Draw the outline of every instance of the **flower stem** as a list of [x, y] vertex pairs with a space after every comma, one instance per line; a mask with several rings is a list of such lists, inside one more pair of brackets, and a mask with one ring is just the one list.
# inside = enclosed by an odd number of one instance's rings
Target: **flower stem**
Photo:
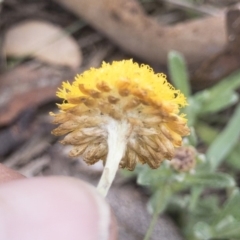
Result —
[[129, 134], [130, 126], [126, 121], [118, 121], [111, 119], [108, 124], [107, 126], [108, 136], [108, 154], [103, 172], [97, 187], [97, 189], [104, 197], [106, 196], [111, 185], [114, 179], [119, 166], [119, 164], [121, 160], [124, 156], [125, 155], [127, 139]]
[[159, 215], [159, 214], [156, 210], [154, 213], [148, 229], [146, 234], [144, 238], [144, 240], [148, 240], [151, 239], [152, 233], [157, 222]]

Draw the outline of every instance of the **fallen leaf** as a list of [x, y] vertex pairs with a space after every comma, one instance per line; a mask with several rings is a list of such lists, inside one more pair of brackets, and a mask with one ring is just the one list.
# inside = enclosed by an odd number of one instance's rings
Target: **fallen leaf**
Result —
[[70, 36], [60, 27], [51, 23], [42, 21], [31, 20], [29, 21], [25, 21], [15, 25], [7, 31], [4, 42], [3, 47], [6, 56], [22, 57], [29, 56], [33, 56], [43, 61], [56, 65], [64, 65], [73, 68], [79, 67], [82, 61], [82, 55], [78, 45], [74, 38]]
[[173, 26], [164, 26], [160, 24], [152, 18], [145, 14], [144, 10], [139, 1], [135, 0], [117, 0], [113, 1], [107, 0], [54, 0], [78, 16], [93, 27], [106, 36], [117, 45], [124, 50], [129, 53], [151, 63], [155, 63], [165, 65], [167, 61], [167, 55], [170, 50], [175, 50], [180, 52], [185, 56], [187, 63], [193, 65], [198, 64], [208, 57], [222, 50], [226, 43], [225, 12], [221, 10], [218, 15], [213, 17], [207, 17], [177, 24]]
[[41, 66], [32, 61], [25, 64], [23, 64], [11, 70], [0, 75], [0, 128], [8, 125], [12, 123], [17, 117], [21, 113], [27, 109], [32, 107], [36, 108], [48, 102], [55, 101], [56, 97], [56, 90], [64, 79], [68, 79], [71, 80], [76, 73], [70, 69], [61, 68], [52, 66]]
[[4, 107], [0, 109], [0, 125], [4, 125], [11, 121], [15, 117], [23, 111], [27, 107], [37, 107], [42, 104], [52, 101], [56, 100], [55, 94], [56, 90], [56, 86], [51, 88], [47, 87], [45, 88], [35, 89], [23, 94], [16, 95], [14, 99], [7, 105]]

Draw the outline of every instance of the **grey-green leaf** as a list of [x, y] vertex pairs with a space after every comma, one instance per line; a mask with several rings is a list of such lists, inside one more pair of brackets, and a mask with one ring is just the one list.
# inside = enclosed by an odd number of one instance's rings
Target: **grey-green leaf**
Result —
[[185, 179], [185, 183], [191, 186], [198, 186], [216, 188], [222, 188], [231, 187], [235, 186], [235, 182], [233, 178], [229, 175], [224, 173], [218, 173], [214, 172], [216, 173], [197, 173], [192, 175], [188, 175]]
[[225, 109], [230, 106], [234, 104], [238, 101], [238, 96], [235, 92], [231, 91], [224, 91], [223, 93], [219, 93], [219, 96], [213, 100], [208, 102], [208, 104], [204, 104], [202, 108], [201, 109], [200, 114], [213, 113], [217, 112], [221, 110]]
[[240, 221], [235, 220], [235, 219], [230, 216], [228, 216], [216, 227], [215, 232], [214, 232], [212, 237], [218, 239], [240, 239]]
[[159, 214], [163, 212], [167, 206], [169, 201], [169, 199], [172, 193], [171, 190], [172, 189], [165, 184], [160, 188], [152, 195], [148, 204], [148, 209], [151, 213], [156, 212]]
[[222, 208], [222, 211], [215, 217], [215, 221], [213, 221], [217, 223], [220, 222], [224, 217], [228, 216], [232, 216], [238, 221], [240, 221], [240, 193], [238, 189], [234, 191], [233, 192], [229, 197], [229, 198], [226, 202]]
[[183, 94], [187, 97], [189, 97], [191, 93], [189, 81], [189, 77], [187, 68], [185, 60], [183, 56], [183, 55], [176, 51], [171, 51], [168, 55], [168, 66], [170, 74], [171, 79], [176, 88], [181, 90]]
[[203, 222], [198, 222], [194, 227], [194, 233], [197, 238], [197, 239], [202, 240], [207, 240], [211, 239], [213, 232], [212, 228], [207, 224]]
[[200, 113], [203, 114], [210, 112], [214, 112], [222, 110], [236, 102], [238, 98], [238, 95], [234, 93], [234, 90], [238, 89], [240, 86], [240, 71], [237, 71], [224, 79], [220, 82], [211, 88], [201, 91], [197, 93], [193, 96], [194, 100], [202, 107], [199, 110]]
[[240, 133], [239, 121], [240, 117], [240, 105], [238, 105], [232, 117], [223, 131], [222, 131], [211, 145], [208, 150], [206, 154], [207, 158], [211, 161], [212, 170], [216, 169], [219, 165], [235, 146], [238, 141], [238, 140]]

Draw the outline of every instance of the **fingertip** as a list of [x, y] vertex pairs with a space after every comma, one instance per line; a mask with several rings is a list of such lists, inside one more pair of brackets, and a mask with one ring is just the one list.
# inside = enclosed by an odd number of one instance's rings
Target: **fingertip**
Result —
[[96, 240], [101, 240], [115, 239], [116, 233], [115, 225], [111, 226], [112, 219], [109, 207], [102, 197], [98, 195], [95, 189], [89, 185], [77, 179], [65, 177], [51, 177], [47, 178], [24, 179], [3, 184], [0, 187], [0, 220], [3, 224], [3, 228], [0, 233], [0, 239], [7, 240], [23, 240], [34, 239], [55, 240], [53, 239], [62, 240], [68, 239], [75, 240], [83, 239]]

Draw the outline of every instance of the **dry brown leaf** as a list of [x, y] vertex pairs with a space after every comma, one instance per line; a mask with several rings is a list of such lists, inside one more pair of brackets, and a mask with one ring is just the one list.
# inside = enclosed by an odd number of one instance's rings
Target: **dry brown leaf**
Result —
[[213, 54], [215, 54], [223, 48], [226, 43], [226, 33], [224, 17], [224, 11], [215, 17], [208, 17], [183, 23], [168, 27], [162, 26], [145, 14], [143, 9], [137, 0], [54, 0], [64, 6], [98, 30], [103, 33], [124, 50], [147, 61], [166, 65], [168, 52], [173, 49], [182, 52], [186, 58], [187, 62], [191, 64], [197, 64]]
[[82, 61], [82, 55], [78, 45], [74, 39], [70, 36], [65, 33], [63, 29], [58, 26], [51, 23], [42, 21], [30, 20], [18, 24], [9, 29], [6, 34], [4, 44], [3, 46], [5, 54], [8, 56], [22, 57], [27, 56], [33, 56], [51, 64], [58, 65], [64, 65], [73, 68], [79, 67]]
[[0, 127], [8, 125], [17, 118], [17, 116], [25, 110], [32, 107], [36, 108], [48, 102], [55, 101], [56, 97], [56, 90], [64, 79], [72, 79], [75, 74], [75, 71], [71, 71], [71, 69], [68, 69], [50, 66], [42, 66], [33, 61], [32, 61], [25, 64], [23, 64], [11, 70], [0, 75]]
[[220, 51], [216, 54], [212, 55], [204, 60], [198, 68], [192, 75], [193, 83], [192, 85], [194, 90], [200, 90], [209, 87], [213, 85], [222, 79], [240, 68], [240, 25], [235, 23], [239, 23], [240, 19], [240, 5], [231, 7], [227, 12], [226, 17], [226, 23], [228, 44]]
[[37, 89], [31, 90], [31, 91], [24, 94], [20, 94], [15, 96], [9, 104], [5, 106], [6, 107], [0, 109], [0, 125], [4, 125], [8, 123], [13, 119], [25, 109], [28, 107], [37, 107], [42, 104], [50, 101], [54, 101], [56, 99], [55, 95], [56, 89], [56, 87], [48, 88], [50, 87], [46, 87], [44, 88]]

